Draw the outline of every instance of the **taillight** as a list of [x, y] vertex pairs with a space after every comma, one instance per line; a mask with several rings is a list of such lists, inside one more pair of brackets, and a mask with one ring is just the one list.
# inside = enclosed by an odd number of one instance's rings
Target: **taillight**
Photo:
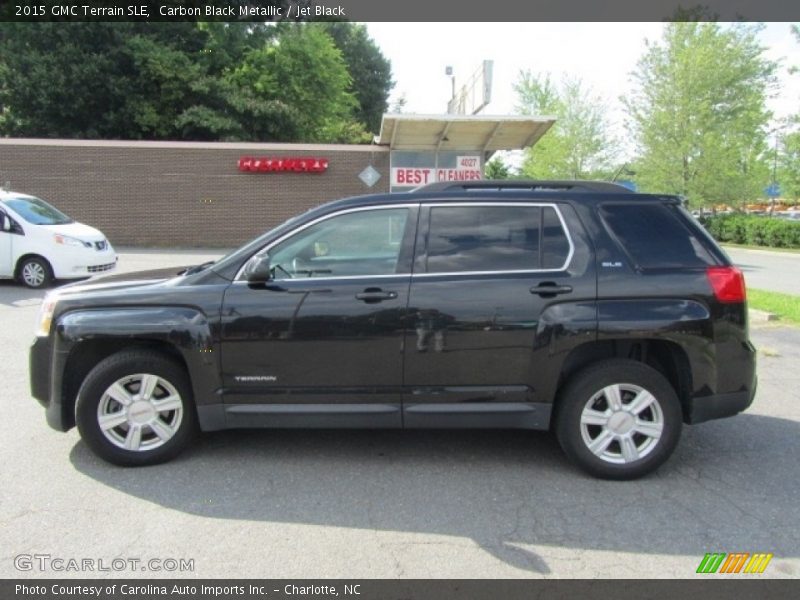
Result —
[[743, 273], [738, 268], [731, 266], [723, 267], [707, 267], [707, 276], [717, 300], [723, 303], [740, 303], [745, 302], [746, 296], [745, 283]]

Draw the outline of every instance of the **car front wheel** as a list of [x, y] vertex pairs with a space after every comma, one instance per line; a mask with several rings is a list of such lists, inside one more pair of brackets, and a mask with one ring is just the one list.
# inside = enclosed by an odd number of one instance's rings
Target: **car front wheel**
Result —
[[560, 394], [556, 411], [556, 434], [565, 453], [582, 469], [596, 477], [621, 480], [638, 478], [654, 471], [672, 454], [680, 436], [682, 417], [680, 404], [674, 389], [661, 373], [649, 366], [635, 361], [614, 359], [591, 365], [573, 377]]
[[37, 289], [41, 289], [46, 287], [52, 283], [53, 277], [52, 270], [48, 262], [42, 258], [36, 257], [28, 257], [18, 266], [18, 278], [21, 283], [30, 288]]
[[197, 429], [197, 421], [188, 378], [182, 366], [165, 356], [141, 350], [130, 350], [115, 354], [101, 361], [87, 376], [79, 392], [76, 408], [76, 422], [82, 438], [97, 455], [109, 462], [125, 466], [137, 466], [161, 463], [172, 458], [184, 449]]

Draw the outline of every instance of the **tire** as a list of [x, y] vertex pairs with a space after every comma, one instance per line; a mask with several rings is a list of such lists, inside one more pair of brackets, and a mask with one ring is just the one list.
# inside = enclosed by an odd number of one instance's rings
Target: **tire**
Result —
[[663, 375], [648, 365], [631, 360], [613, 359], [593, 364], [581, 371], [568, 382], [559, 395], [556, 407], [556, 434], [560, 444], [569, 458], [586, 472], [598, 478], [620, 480], [635, 479], [653, 472], [670, 457], [679, 440], [682, 423], [682, 410], [675, 391]]
[[[101, 458], [113, 464], [124, 466], [140, 466], [157, 464], [170, 460], [186, 448], [198, 430], [197, 418], [188, 377], [184, 368], [175, 361], [156, 353], [138, 349], [123, 351], [106, 358], [94, 367], [85, 379], [79, 391], [76, 406], [76, 423], [81, 436], [88, 446]], [[140, 398], [143, 384], [153, 391], [144, 398]]]
[[53, 274], [52, 269], [48, 261], [43, 258], [34, 256], [25, 259], [19, 264], [17, 272], [19, 282], [28, 287], [34, 289], [42, 289], [47, 287], [53, 282]]

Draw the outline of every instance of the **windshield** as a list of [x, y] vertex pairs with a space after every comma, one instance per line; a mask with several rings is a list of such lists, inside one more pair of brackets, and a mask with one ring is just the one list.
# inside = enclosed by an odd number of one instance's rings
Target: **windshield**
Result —
[[4, 200], [7, 206], [8, 206], [27, 222], [32, 224], [41, 225], [56, 225], [73, 223], [72, 219], [44, 201], [40, 199], [32, 197], [17, 197]]

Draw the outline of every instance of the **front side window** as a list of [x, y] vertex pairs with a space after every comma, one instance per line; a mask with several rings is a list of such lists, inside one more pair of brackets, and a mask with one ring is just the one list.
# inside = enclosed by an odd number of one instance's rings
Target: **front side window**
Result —
[[8, 206], [27, 222], [36, 225], [51, 225], [68, 224], [73, 222], [73, 220], [46, 202], [40, 199], [31, 197], [14, 197], [4, 201]]
[[276, 279], [293, 278], [367, 276], [391, 275], [396, 273], [403, 238], [406, 230], [409, 212], [407, 208], [395, 208], [358, 211], [334, 216], [312, 225], [272, 247], [269, 251], [270, 259]]
[[531, 271], [563, 268], [569, 251], [569, 243], [554, 207], [524, 206], [476, 206], [432, 207], [430, 215], [430, 223], [427, 248], [427, 273], [436, 273], [518, 271]]
[[2, 226], [0, 229], [0, 233], [8, 233], [12, 234], [25, 235], [20, 225], [9, 215], [4, 211], [0, 209], [0, 226]]

